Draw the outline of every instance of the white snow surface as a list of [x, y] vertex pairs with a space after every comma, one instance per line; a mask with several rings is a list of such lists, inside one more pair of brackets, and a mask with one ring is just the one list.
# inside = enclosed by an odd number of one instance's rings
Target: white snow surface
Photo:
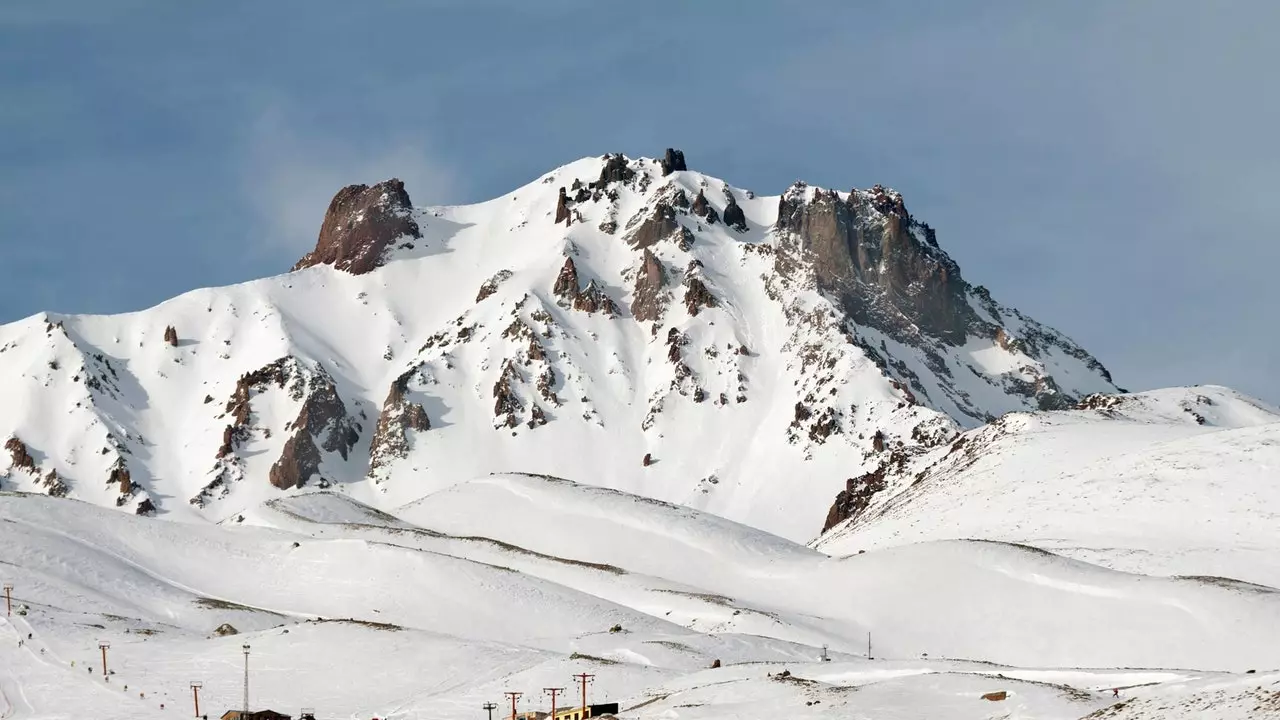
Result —
[[1207, 583], [1227, 578], [1280, 588], [1280, 412], [1225, 388], [1208, 386], [1164, 390], [1112, 398], [1110, 408], [1064, 412], [1015, 414], [965, 434], [952, 443], [912, 458], [862, 516], [830, 530], [815, 546], [836, 555], [929, 540], [975, 538], [1020, 543], [1121, 570], [1172, 575], [1206, 576]]
[[[251, 705], [289, 712], [312, 706], [324, 718], [468, 718], [509, 690], [524, 692], [520, 711], [549, 708], [541, 688], [572, 686], [574, 673], [592, 672], [591, 702], [618, 702], [622, 718], [755, 718], [774, 713], [813, 718], [1080, 718], [1124, 701], [1119, 713], [1218, 701], [1242, 718], [1275, 717], [1249, 708], [1279, 691], [1280, 617], [1280, 591], [1119, 572], [1017, 546], [972, 540], [931, 542], [837, 558], [703, 512], [558, 479], [503, 474], [456, 485], [391, 513], [368, 508], [340, 493], [320, 493], [276, 499], [245, 513], [245, 522], [216, 525], [138, 518], [76, 501], [0, 493], [0, 579], [14, 586], [15, 614], [0, 621], [0, 718], [166, 717], [191, 713], [190, 681], [201, 681], [202, 711], [214, 715], [241, 706], [244, 643], [251, 646]], [[101, 678], [100, 641], [109, 642], [110, 682]], [[240, 632], [223, 638], [212, 632], [225, 622]], [[982, 694], [1000, 691], [1006, 700], [983, 700]]]

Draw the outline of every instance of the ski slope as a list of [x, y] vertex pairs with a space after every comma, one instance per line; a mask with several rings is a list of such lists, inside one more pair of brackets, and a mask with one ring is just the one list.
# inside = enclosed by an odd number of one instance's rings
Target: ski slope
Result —
[[[0, 579], [13, 584], [22, 611], [0, 624], [0, 688], [8, 717], [165, 717], [190, 710], [189, 681], [203, 681], [202, 704], [211, 715], [240, 704], [243, 643], [251, 645], [252, 704], [288, 712], [314, 706], [322, 717], [467, 718], [509, 689], [527, 693], [520, 708], [545, 708], [540, 688], [565, 686], [578, 671], [596, 674], [591, 698], [620, 702], [624, 718], [752, 718], [767, 709], [800, 717], [1035, 717], [1076, 719], [1115, 704], [1110, 688], [1120, 688], [1129, 713], [1219, 697], [1230, 703], [1277, 689], [1280, 649], [1280, 592], [1126, 573], [1015, 546], [989, 542], [926, 542], [838, 558], [703, 512], [554, 478], [504, 475], [476, 478], [390, 512], [371, 509], [340, 493], [316, 493], [272, 500], [245, 514], [244, 521], [213, 525], [140, 518], [73, 501], [9, 493], [0, 495]], [[101, 680], [98, 641], [110, 641], [111, 682]], [[227, 622], [241, 633], [221, 638], [212, 631]], [[1008, 693], [1002, 702], [980, 698], [996, 690]]]

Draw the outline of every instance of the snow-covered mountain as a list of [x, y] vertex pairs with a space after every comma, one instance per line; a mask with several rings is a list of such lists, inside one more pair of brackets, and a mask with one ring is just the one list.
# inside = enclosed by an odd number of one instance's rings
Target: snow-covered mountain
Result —
[[799, 184], [768, 198], [689, 170], [676, 150], [660, 159], [587, 158], [558, 169], [507, 195], [475, 206], [414, 208], [401, 182], [342, 188], [325, 214], [316, 247], [282, 276], [187, 294], [142, 312], [115, 316], [37, 316], [0, 328], [0, 580], [14, 603], [0, 618], [0, 718], [161, 718], [189, 712], [194, 681], [205, 713], [241, 707], [317, 708], [317, 717], [470, 718], [516, 691], [519, 712], [550, 710], [542, 689], [566, 687], [579, 672], [595, 676], [590, 702], [617, 703], [622, 720], [806, 718], [1280, 719], [1279, 411], [1225, 388], [1195, 387], [1126, 394], [1085, 350], [971, 285], [897, 193], [880, 188], [842, 192]]
[[978, 538], [1023, 544], [1120, 570], [1171, 575], [1209, 575], [1280, 588], [1280, 482], [1280, 411], [1225, 388], [1205, 386], [1162, 390], [1131, 395], [1086, 397], [1078, 410], [1046, 413], [1014, 413], [960, 435], [946, 445], [923, 451], [904, 450], [887, 454], [876, 469], [851, 481], [832, 510], [834, 526], [816, 546], [836, 555], [931, 540]]
[[700, 508], [802, 541], [817, 535], [833, 499], [849, 479], [872, 471], [895, 449], [930, 448], [1009, 411], [1068, 407], [1090, 394], [1117, 392], [1102, 364], [1064, 336], [1003, 305], [963, 278], [929, 226], [909, 215], [901, 195], [881, 187], [843, 192], [796, 183], [780, 196], [761, 196], [686, 168], [682, 152], [657, 160], [608, 156], [571, 162], [500, 198], [470, 206], [414, 208], [399, 181], [344, 188], [331, 203], [316, 247], [290, 273], [231, 287], [196, 290], [142, 312], [111, 316], [41, 314], [0, 328], [0, 429], [10, 456], [0, 487], [75, 498], [143, 514], [224, 521], [271, 498], [327, 487], [376, 507], [393, 507], [478, 475], [508, 471], [546, 473]]

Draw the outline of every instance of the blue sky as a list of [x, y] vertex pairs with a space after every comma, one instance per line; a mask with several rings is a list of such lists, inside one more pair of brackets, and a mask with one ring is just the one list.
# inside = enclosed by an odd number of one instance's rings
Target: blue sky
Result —
[[843, 188], [881, 183], [901, 190], [912, 213], [933, 225], [968, 280], [1082, 342], [1130, 389], [1219, 382], [1280, 403], [1280, 201], [1280, 94], [1274, 93], [1280, 2], [1136, 0], [1120, 3], [805, 0], [801, 2], [612, 2], [596, 0], [478, 0], [447, 2], [224, 2], [5, 0], [0, 15], [0, 322], [47, 310], [102, 313], [139, 309], [194, 287], [233, 283], [282, 271], [311, 246], [329, 198], [341, 185], [402, 176], [416, 204], [476, 201], [500, 194], [574, 158], [614, 151], [653, 156], [669, 145], [684, 149], [692, 167], [760, 192], [777, 193], [796, 179]]

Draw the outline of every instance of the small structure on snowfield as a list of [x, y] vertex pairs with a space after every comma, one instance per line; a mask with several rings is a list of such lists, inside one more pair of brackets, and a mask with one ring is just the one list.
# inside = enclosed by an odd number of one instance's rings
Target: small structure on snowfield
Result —
[[241, 710], [232, 710], [228, 711], [221, 716], [221, 720], [291, 720], [291, 716], [267, 709], [263, 710], [245, 712]]
[[595, 704], [584, 707], [580, 706], [558, 710], [555, 715], [554, 720], [585, 720], [588, 718], [597, 718], [606, 715], [615, 715], [619, 710], [619, 703], [605, 703], [603, 704]]

